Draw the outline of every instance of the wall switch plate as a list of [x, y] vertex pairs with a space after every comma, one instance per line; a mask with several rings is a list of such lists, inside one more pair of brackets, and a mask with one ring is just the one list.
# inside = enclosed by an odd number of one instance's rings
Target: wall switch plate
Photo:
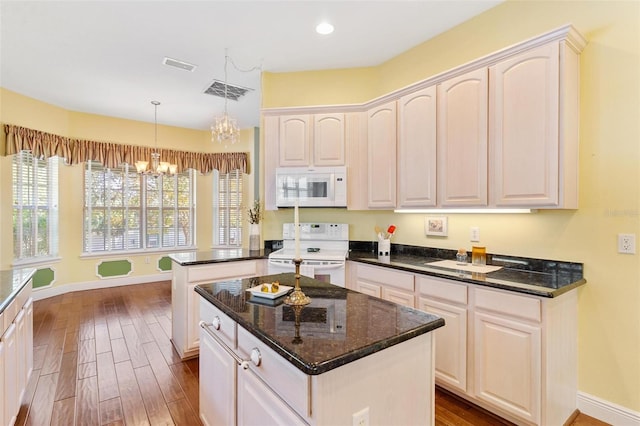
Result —
[[357, 412], [353, 413], [352, 418], [352, 422], [353, 426], [369, 426], [369, 407], [367, 407]]
[[635, 234], [618, 234], [618, 253], [627, 254], [636, 254], [636, 238]]
[[479, 227], [471, 227], [470, 230], [470, 241], [473, 242], [479, 242], [480, 240], [480, 234]]

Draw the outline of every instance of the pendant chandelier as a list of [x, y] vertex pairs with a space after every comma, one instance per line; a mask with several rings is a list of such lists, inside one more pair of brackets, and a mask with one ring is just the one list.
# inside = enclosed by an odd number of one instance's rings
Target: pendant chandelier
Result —
[[228, 55], [225, 49], [225, 55], [224, 76], [225, 74], [224, 84], [225, 88], [224, 93], [224, 115], [214, 118], [214, 122], [211, 127], [212, 135], [212, 142], [217, 140], [218, 143], [229, 142], [232, 144], [236, 143], [239, 133], [239, 129], [236, 120], [228, 116], [228, 85], [227, 77]]
[[146, 169], [149, 165], [149, 161], [136, 161], [135, 165], [137, 173], [141, 174], [150, 175], [155, 177], [167, 174], [172, 175], [176, 173], [178, 165], [167, 162], [160, 161], [160, 155], [158, 151], [157, 138], [157, 108], [160, 103], [159, 101], [151, 101], [151, 104], [154, 105], [154, 132], [155, 150], [151, 154], [151, 169]]

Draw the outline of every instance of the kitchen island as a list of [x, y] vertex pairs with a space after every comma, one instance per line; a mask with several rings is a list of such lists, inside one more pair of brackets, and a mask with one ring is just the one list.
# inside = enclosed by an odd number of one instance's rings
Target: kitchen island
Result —
[[273, 300], [246, 291], [263, 283], [279, 282], [281, 286], [294, 286], [294, 274], [290, 273], [197, 285], [194, 290], [201, 296], [200, 415], [205, 424], [305, 424], [318, 425], [351, 424], [355, 421], [364, 424], [434, 424], [434, 397], [433, 330], [443, 326], [445, 321], [440, 317], [306, 277], [300, 277], [301, 288], [312, 301], [298, 312], [284, 303], [282, 298]]
[[204, 251], [196, 251], [172, 253], [168, 255], [172, 262], [172, 332], [171, 341], [181, 358], [185, 359], [197, 356], [199, 349], [199, 333], [198, 329], [199, 313], [199, 296], [193, 291], [196, 284], [261, 275], [266, 268], [266, 258], [268, 250], [251, 251], [239, 248], [237, 249], [215, 249]]

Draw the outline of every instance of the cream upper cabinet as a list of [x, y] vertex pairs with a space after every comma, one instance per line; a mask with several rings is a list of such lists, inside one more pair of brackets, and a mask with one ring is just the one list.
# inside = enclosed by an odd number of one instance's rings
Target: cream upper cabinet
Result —
[[326, 113], [321, 114], [287, 115], [280, 116], [279, 125], [279, 165], [284, 167], [291, 166], [340, 166], [345, 165], [345, 115], [341, 113]]
[[379, 208], [393, 209], [396, 205], [396, 129], [397, 125], [396, 112], [396, 100], [368, 110], [367, 132], [368, 148], [368, 208]]
[[279, 126], [279, 166], [310, 166], [310, 148], [312, 135], [311, 132], [311, 115], [292, 115], [288, 116], [281, 116]]
[[398, 200], [397, 207], [402, 208], [430, 207], [436, 205], [436, 86], [432, 86], [399, 98], [398, 107]]
[[345, 165], [345, 115], [341, 113], [331, 113], [329, 114], [315, 114], [313, 117], [314, 122], [313, 129], [313, 166], [341, 166]]
[[437, 104], [438, 135], [437, 140], [438, 157], [437, 161], [438, 175], [438, 190], [439, 204], [444, 207], [486, 206], [488, 202], [487, 166], [488, 162], [487, 130], [488, 126], [488, 73], [485, 67], [445, 81], [438, 85]]
[[553, 42], [525, 52], [500, 62], [490, 68], [490, 120], [491, 160], [493, 203], [497, 206], [511, 206], [577, 208], [578, 128], [578, 54], [563, 42]]

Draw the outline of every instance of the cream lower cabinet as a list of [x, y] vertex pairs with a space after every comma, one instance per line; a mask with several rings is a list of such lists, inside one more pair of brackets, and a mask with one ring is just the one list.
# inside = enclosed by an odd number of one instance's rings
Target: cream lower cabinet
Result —
[[394, 270], [389, 268], [373, 266], [361, 264], [356, 264], [355, 284], [354, 289], [362, 293], [377, 297], [402, 305], [415, 308], [415, 299], [414, 274]]
[[571, 291], [554, 298], [545, 298], [471, 285], [451, 280], [415, 275], [418, 289], [418, 308], [445, 318], [445, 326], [435, 332], [436, 345], [435, 366], [436, 383], [441, 386], [517, 424], [530, 425], [561, 425], [572, 415], [577, 406], [577, 292]]
[[173, 272], [172, 283], [172, 343], [183, 360], [198, 355], [199, 341], [199, 295], [194, 291], [195, 285], [227, 280], [262, 275], [266, 268], [266, 260], [259, 260], [251, 260], [215, 263], [202, 265], [182, 266], [173, 261], [172, 268]]
[[4, 425], [13, 425], [16, 421], [20, 406], [21, 400], [25, 393], [28, 380], [32, 371], [33, 359], [33, 315], [31, 293], [32, 285], [30, 281], [18, 294], [14, 300], [10, 303], [0, 317], [0, 360], [0, 419]]
[[541, 328], [503, 315], [474, 312], [474, 379], [475, 385], [474, 394], [478, 399], [504, 410], [522, 419], [535, 424], [539, 424], [541, 341]]
[[430, 313], [436, 314], [445, 320], [445, 326], [435, 331], [436, 346], [435, 365], [435, 375], [437, 383], [445, 383], [449, 386], [466, 393], [467, 389], [467, 351], [468, 321], [467, 306], [468, 298], [466, 285], [453, 283], [446, 280], [418, 275], [416, 279], [416, 285], [419, 289], [418, 304], [417, 308]]

